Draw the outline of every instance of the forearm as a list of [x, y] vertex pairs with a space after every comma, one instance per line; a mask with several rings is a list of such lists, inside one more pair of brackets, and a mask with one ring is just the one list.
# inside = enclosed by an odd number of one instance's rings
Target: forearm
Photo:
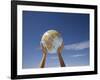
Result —
[[44, 68], [46, 59], [46, 55], [43, 55], [43, 56], [42, 60], [40, 64], [40, 68]]
[[58, 55], [61, 67], [65, 67], [66, 66], [60, 53]]

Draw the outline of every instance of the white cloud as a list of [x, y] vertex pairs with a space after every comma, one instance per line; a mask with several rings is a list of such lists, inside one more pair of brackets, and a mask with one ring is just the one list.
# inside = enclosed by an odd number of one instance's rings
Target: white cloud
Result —
[[78, 57], [82, 57], [86, 55], [84, 54], [78, 54], [70, 56], [75, 58]]
[[72, 44], [66, 45], [65, 44], [64, 49], [69, 50], [82, 50], [88, 48], [89, 48], [89, 41], [85, 41], [83, 42], [76, 43]]

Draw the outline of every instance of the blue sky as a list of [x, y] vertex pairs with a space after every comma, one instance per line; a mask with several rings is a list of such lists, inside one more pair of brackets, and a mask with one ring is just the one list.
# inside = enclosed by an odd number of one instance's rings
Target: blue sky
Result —
[[[39, 65], [42, 58], [42, 52], [40, 48], [40, 41], [42, 36], [47, 30], [51, 30], [52, 29], [56, 30], [60, 32], [64, 41], [64, 48], [62, 54], [62, 56], [66, 65], [66, 67], [73, 66], [82, 66], [89, 65], [89, 14], [70, 13], [63, 13], [49, 12], [45, 12], [27, 11], [23, 11], [23, 49], [22, 66], [24, 68], [39, 68]], [[46, 66], [44, 67], [60, 67], [58, 58], [57, 54], [49, 54], [47, 55]]]

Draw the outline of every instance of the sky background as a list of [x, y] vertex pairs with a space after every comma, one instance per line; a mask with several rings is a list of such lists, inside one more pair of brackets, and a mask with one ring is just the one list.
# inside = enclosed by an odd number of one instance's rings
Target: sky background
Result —
[[[62, 56], [66, 65], [66, 67], [80, 66], [84, 66], [89, 65], [89, 14], [70, 13], [63, 13], [49, 12], [45, 12], [27, 11], [23, 11], [23, 42], [22, 65], [23, 68], [39, 68], [39, 65], [42, 58], [42, 50], [40, 48], [40, 43], [42, 35], [48, 30], [54, 29], [61, 33], [64, 43], [64, 48], [62, 54]], [[45, 67], [60, 67], [59, 61], [58, 58], [57, 53], [53, 53], [55, 54], [48, 54], [47, 56], [46, 63]]]

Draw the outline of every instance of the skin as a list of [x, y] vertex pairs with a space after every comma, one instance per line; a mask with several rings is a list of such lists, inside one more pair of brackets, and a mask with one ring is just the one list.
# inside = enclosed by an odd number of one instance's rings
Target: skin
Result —
[[63, 42], [62, 44], [58, 49], [57, 51], [60, 64], [61, 67], [65, 67], [65, 64], [61, 54], [64, 46]]
[[42, 44], [42, 50], [43, 56], [40, 64], [40, 68], [44, 68], [45, 66], [46, 58], [47, 54], [47, 50]]
[[[61, 67], [65, 67], [65, 64], [61, 54], [64, 46], [63, 42], [62, 44], [58, 49], [57, 51], [60, 64]], [[40, 64], [40, 68], [44, 68], [45, 66], [46, 61], [47, 51], [46, 46], [45, 48], [42, 44], [42, 48], [43, 56]]]

